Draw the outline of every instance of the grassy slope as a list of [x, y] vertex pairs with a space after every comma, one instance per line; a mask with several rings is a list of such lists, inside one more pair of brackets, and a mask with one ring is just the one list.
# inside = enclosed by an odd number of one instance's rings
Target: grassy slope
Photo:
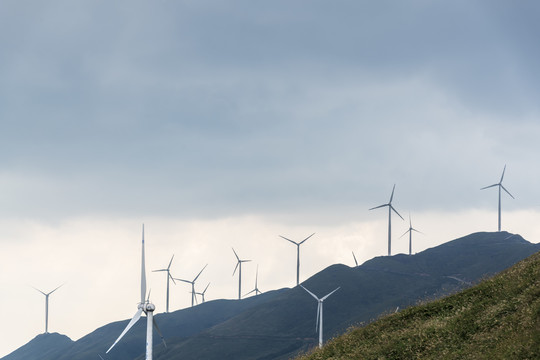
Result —
[[533, 359], [540, 358], [540, 251], [493, 278], [484, 281], [474, 287], [443, 299], [403, 310], [398, 313], [384, 317], [364, 327], [352, 329], [344, 335], [329, 342], [322, 349], [298, 358], [303, 360], [328, 359]]

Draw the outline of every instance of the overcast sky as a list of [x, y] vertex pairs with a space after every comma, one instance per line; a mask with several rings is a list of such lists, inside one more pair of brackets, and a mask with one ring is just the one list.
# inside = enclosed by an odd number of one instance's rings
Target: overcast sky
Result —
[[[282, 235], [298, 241], [316, 232], [302, 247], [301, 281], [334, 263], [353, 265], [352, 250], [361, 262], [387, 253], [387, 212], [367, 209], [388, 202], [393, 184], [397, 184], [393, 204], [407, 222], [393, 216], [393, 253], [409, 251], [405, 233], [410, 213], [414, 227], [425, 233], [415, 235], [414, 251], [421, 251], [472, 232], [497, 230], [497, 189], [479, 189], [498, 182], [506, 163], [505, 186], [516, 199], [503, 195], [503, 228], [536, 243], [540, 240], [540, 188], [540, 141], [539, 3], [535, 1], [252, 1], [30, 1], [8, 0], [0, 2], [0, 302], [7, 318], [1, 331], [0, 357], [12, 351], [44, 331], [44, 298], [31, 285], [47, 292], [65, 283], [51, 298], [49, 329], [76, 339], [110, 322], [129, 318], [135, 313], [139, 290], [141, 225], [146, 224], [147, 270], [164, 268], [174, 253], [173, 276], [191, 279], [208, 263], [196, 286], [199, 291], [210, 281], [206, 300], [236, 297], [235, 257], [230, 247], [252, 262], [244, 265], [244, 294], [254, 287], [255, 266], [259, 263], [259, 288], [264, 291], [295, 285], [295, 247], [277, 236]], [[165, 275], [149, 272], [148, 281], [158, 313], [165, 309]], [[190, 306], [189, 285], [180, 283], [171, 289], [171, 310]]]

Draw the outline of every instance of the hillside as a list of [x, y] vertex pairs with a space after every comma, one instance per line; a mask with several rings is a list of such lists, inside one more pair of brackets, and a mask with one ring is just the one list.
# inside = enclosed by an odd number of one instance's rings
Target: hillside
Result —
[[[485, 276], [491, 275], [509, 267], [539, 250], [540, 246], [528, 242], [518, 235], [512, 235], [506, 232], [496, 233], [483, 232], [468, 235], [412, 256], [404, 255], [377, 257], [355, 268], [337, 264], [329, 267], [305, 281], [303, 285], [321, 297], [339, 286], [340, 290], [325, 302], [325, 339], [338, 335], [352, 325], [369, 322], [383, 313], [416, 304], [420, 300], [436, 298], [460, 290]], [[316, 344], [315, 319], [317, 304], [303, 289], [296, 287], [283, 293], [266, 303], [254, 307], [183, 342], [171, 344], [167, 349], [160, 349], [158, 353], [165, 359], [287, 359], [301, 351], [305, 351]]]
[[384, 317], [364, 327], [356, 328], [326, 344], [323, 348], [309, 355], [299, 357], [298, 360], [344, 359], [535, 359], [540, 358], [540, 253], [536, 253], [500, 274], [482, 282], [478, 285], [443, 299], [406, 309], [398, 313]]
[[74, 342], [68, 337], [64, 335], [56, 333], [45, 333], [36, 336], [33, 340], [1, 359], [4, 360], [33, 359], [53, 358], [58, 354], [70, 348]]
[[[340, 290], [324, 302], [324, 338], [328, 339], [346, 331], [350, 326], [369, 322], [385, 313], [411, 306], [422, 300], [438, 298], [456, 292], [485, 277], [501, 271], [540, 250], [540, 245], [528, 242], [519, 236], [503, 232], [490, 233], [484, 232], [469, 235], [426, 250], [413, 256], [401, 255], [374, 258], [357, 267], [349, 267], [341, 264], [331, 265], [302, 284], [320, 297], [340, 286]], [[317, 304], [312, 297], [299, 287], [283, 289], [240, 300], [217, 300], [167, 314], [157, 314], [156, 319], [167, 341], [166, 349], [155, 335], [154, 355], [156, 360], [197, 359], [287, 359], [316, 346], [315, 319]], [[124, 360], [143, 359], [144, 350], [145, 322], [143, 318], [106, 357], [104, 353], [126, 325], [128, 320], [107, 324], [61, 350], [33, 358], [37, 360], [95, 360], [100, 353], [106, 359]], [[29, 358], [12, 353], [1, 360], [20, 360]], [[34, 340], [23, 347], [30, 350], [33, 346]], [[51, 345], [51, 351], [57, 346]]]

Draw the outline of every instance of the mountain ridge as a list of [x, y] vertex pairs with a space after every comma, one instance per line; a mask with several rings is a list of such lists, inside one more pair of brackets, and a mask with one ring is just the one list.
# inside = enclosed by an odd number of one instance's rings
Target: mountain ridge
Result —
[[[332, 265], [306, 280], [301, 284], [320, 297], [341, 285], [341, 289], [325, 301], [324, 339], [338, 335], [353, 325], [369, 323], [384, 313], [409, 307], [423, 300], [436, 298], [455, 292], [508, 267], [520, 260], [540, 250], [540, 245], [530, 243], [520, 236], [504, 232], [496, 233], [481, 232], [471, 234], [423, 251], [412, 256], [400, 254], [389, 257], [375, 257], [354, 268], [341, 264]], [[317, 304], [311, 296], [298, 286], [291, 289], [281, 289], [240, 300], [217, 300], [194, 307], [156, 316], [168, 345], [166, 349], [156, 341], [154, 351], [155, 359], [285, 359], [307, 350], [316, 345], [315, 318]], [[78, 360], [95, 359], [109, 347], [129, 320], [125, 320], [105, 325], [75, 342], [60, 356], [35, 358], [39, 360]], [[144, 322], [135, 326], [105, 359], [144, 359]], [[11, 356], [15, 352], [0, 360], [19, 360], [23, 358]], [[206, 317], [204, 325], [200, 327], [201, 317]]]

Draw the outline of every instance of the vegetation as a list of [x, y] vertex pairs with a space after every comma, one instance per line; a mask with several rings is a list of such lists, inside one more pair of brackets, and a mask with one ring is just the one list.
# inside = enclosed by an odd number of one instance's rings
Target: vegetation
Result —
[[409, 308], [395, 314], [386, 316], [364, 327], [350, 329], [346, 334], [332, 340], [323, 347], [298, 358], [300, 360], [337, 359], [534, 359], [540, 358], [540, 251], [498, 275], [464, 291], [436, 301]]

